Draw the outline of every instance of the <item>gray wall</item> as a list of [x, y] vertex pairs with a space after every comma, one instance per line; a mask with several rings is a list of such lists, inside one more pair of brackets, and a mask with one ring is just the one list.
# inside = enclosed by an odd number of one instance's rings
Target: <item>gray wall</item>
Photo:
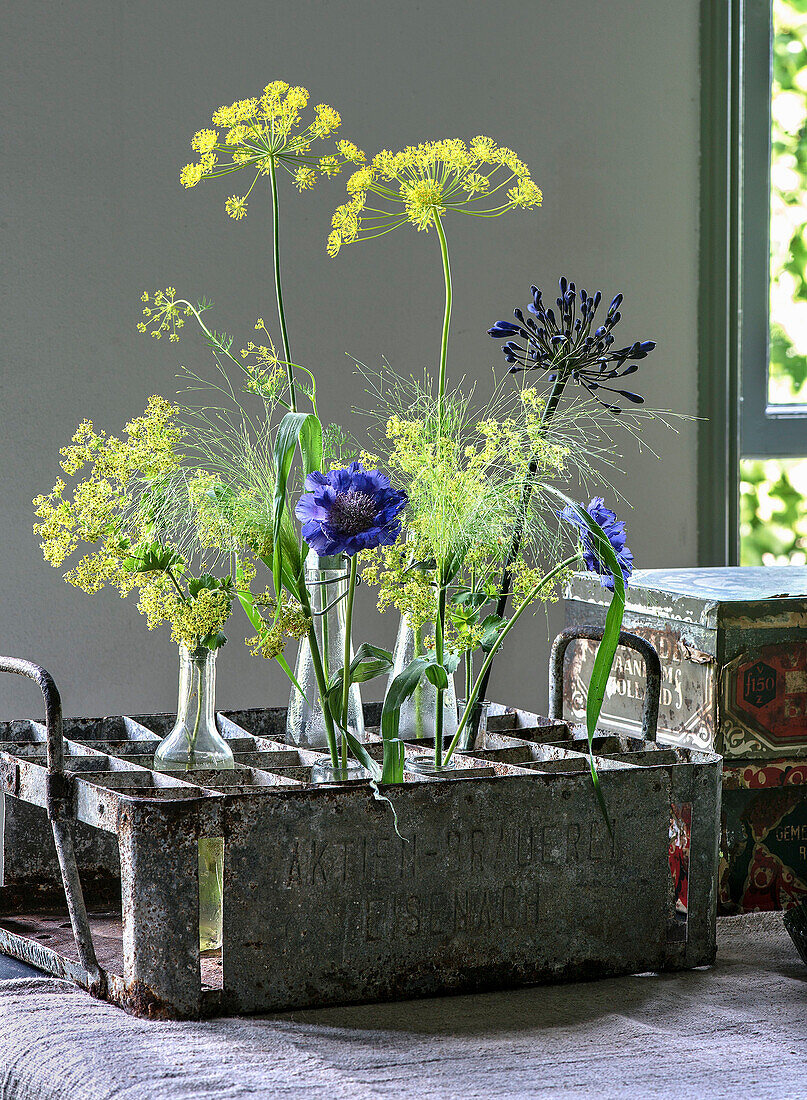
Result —
[[[698, 117], [698, 1], [500, 0], [496, 3], [278, 0], [70, 1], [10, 0], [5, 15], [3, 128], [7, 146], [2, 223], [3, 278], [0, 649], [47, 665], [62, 686], [67, 714], [170, 709], [175, 699], [175, 654], [166, 629], [149, 634], [134, 605], [109, 592], [91, 598], [67, 586], [42, 559], [32, 531], [31, 498], [54, 483], [59, 451], [83, 416], [113, 431], [140, 411], [151, 392], [172, 393], [177, 364], [203, 365], [205, 353], [191, 335], [178, 346], [143, 338], [135, 332], [141, 290], [171, 284], [192, 296], [206, 294], [216, 302], [215, 323], [248, 339], [256, 315], [272, 318], [267, 202], [256, 196], [248, 219], [236, 224], [223, 215], [223, 199], [238, 188], [223, 179], [186, 192], [177, 184], [177, 171], [191, 156], [187, 143], [217, 105], [257, 93], [272, 78], [302, 84], [343, 113], [343, 133], [370, 152], [430, 138], [486, 133], [519, 152], [546, 193], [543, 210], [490, 220], [454, 218], [448, 223], [456, 285], [450, 372], [486, 381], [500, 354], [483, 330], [525, 299], [531, 282], [549, 286], [563, 272], [589, 288], [626, 293], [625, 336], [657, 339], [659, 348], [638, 379], [651, 407], [695, 412]], [[436, 357], [442, 308], [442, 279], [436, 238], [404, 230], [327, 258], [323, 246], [331, 211], [344, 194], [341, 179], [301, 196], [284, 188], [285, 285], [296, 357], [317, 371], [327, 418], [346, 421], [359, 389], [344, 352], [372, 364], [384, 353], [398, 369], [419, 371]], [[636, 507], [628, 517], [631, 545], [640, 566], [693, 565], [696, 545], [695, 430], [685, 424], [679, 435], [651, 430], [648, 440], [663, 456], [663, 464], [616, 436], [628, 477], [618, 483]], [[528, 706], [544, 702], [548, 626], [542, 613], [526, 623], [497, 668], [492, 696]], [[224, 707], [284, 702], [287, 688], [271, 666], [248, 657], [235, 626], [219, 664], [219, 700]], [[0, 717], [25, 714], [38, 707], [33, 687], [2, 683]], [[392, 641], [393, 618], [376, 624], [364, 590], [358, 635]]]

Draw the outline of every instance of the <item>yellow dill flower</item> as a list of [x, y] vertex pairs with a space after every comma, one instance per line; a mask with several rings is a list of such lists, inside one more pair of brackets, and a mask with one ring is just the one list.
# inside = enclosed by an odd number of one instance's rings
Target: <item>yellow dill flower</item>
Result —
[[163, 333], [168, 333], [170, 341], [175, 342], [179, 339], [178, 330], [185, 325], [184, 317], [191, 315], [193, 311], [188, 303], [176, 300], [176, 288], [168, 287], [163, 290], [156, 290], [149, 300], [148, 291], [140, 299], [151, 303], [142, 312], [147, 320], [137, 324], [137, 329], [142, 333], [149, 331], [152, 337], [160, 339]]
[[528, 208], [541, 205], [541, 191], [532, 180], [528, 169], [512, 150], [499, 146], [489, 137], [477, 136], [467, 145], [461, 139], [445, 139], [407, 147], [395, 153], [385, 149], [349, 177], [345, 186], [351, 201], [336, 209], [326, 251], [332, 256], [337, 254], [342, 243], [383, 235], [408, 222], [420, 230], [428, 231], [444, 214], [454, 211], [469, 215], [494, 217], [516, 207]]
[[180, 173], [180, 182], [184, 187], [189, 188], [193, 187], [201, 180], [203, 173], [203, 168], [200, 162], [196, 164], [191, 163], [184, 166]]
[[341, 166], [338, 158], [332, 155], [327, 155], [319, 159], [318, 166], [320, 173], [327, 177], [338, 174], [340, 170]]
[[295, 173], [295, 184], [300, 191], [308, 188], [312, 188], [316, 180], [316, 174], [315, 169], [309, 166], [301, 166]]
[[248, 204], [243, 197], [235, 196], [231, 196], [225, 202], [225, 209], [228, 215], [235, 220], [239, 220], [246, 216]]
[[218, 135], [217, 131], [209, 129], [205, 129], [196, 133], [191, 143], [193, 149], [202, 155], [210, 153], [216, 146], [218, 139]]
[[[190, 145], [200, 156], [199, 162], [185, 165], [180, 174], [180, 183], [187, 188], [195, 186], [201, 179], [219, 176], [250, 167], [256, 175], [243, 198], [232, 196], [225, 201], [226, 212], [237, 221], [247, 214], [246, 200], [260, 175], [273, 175], [279, 166], [292, 175], [299, 190], [311, 188], [318, 176], [327, 178], [336, 175], [346, 163], [358, 164], [364, 160], [364, 154], [352, 142], [336, 141], [337, 154], [318, 155], [312, 151], [313, 145], [335, 132], [341, 124], [340, 114], [328, 104], [319, 104], [314, 108], [312, 120], [306, 124], [302, 117], [310, 98], [307, 89], [276, 81], [267, 85], [260, 96], [237, 101], [217, 109], [212, 116], [213, 125], [224, 130], [201, 129], [194, 136]], [[227, 159], [219, 163], [217, 154], [225, 154]]]

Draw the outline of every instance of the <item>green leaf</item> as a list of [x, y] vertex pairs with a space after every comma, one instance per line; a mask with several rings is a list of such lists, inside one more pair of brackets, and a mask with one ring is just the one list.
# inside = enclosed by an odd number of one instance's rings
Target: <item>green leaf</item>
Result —
[[[364, 642], [358, 649], [349, 667], [349, 680], [350, 684], [366, 682], [388, 672], [393, 664], [392, 653]], [[332, 677], [328, 687], [328, 698], [340, 698], [342, 693], [343, 669], [339, 667]]]
[[227, 640], [226, 636], [220, 631], [205, 636], [200, 640], [200, 645], [214, 651], [226, 644]]
[[187, 582], [189, 595], [194, 598], [203, 590], [207, 590], [216, 591], [220, 586], [219, 581], [210, 574], [203, 574], [198, 578], [189, 578]]
[[141, 543], [133, 549], [131, 555], [124, 560], [122, 567], [126, 572], [135, 573], [164, 572], [183, 564], [183, 558], [175, 548], [163, 546], [159, 541], [149, 543]]
[[[283, 527], [284, 514], [288, 520], [286, 505], [287, 486], [295, 449], [299, 446], [303, 461], [303, 468], [306, 475], [322, 467], [322, 428], [319, 419], [311, 413], [288, 412], [284, 417], [279, 426], [275, 442], [274, 457], [276, 477], [273, 524], [273, 554], [272, 569], [276, 593], [280, 591], [283, 575], [283, 556], [289, 550], [287, 534]], [[293, 541], [297, 546], [296, 535]]]
[[306, 698], [305, 693], [301, 687], [290, 667], [283, 654], [281, 653], [275, 657], [275, 659], [302, 698]]
[[587, 526], [594, 551], [602, 564], [609, 570], [614, 582], [614, 592], [607, 612], [602, 641], [598, 647], [587, 692], [586, 719], [590, 768], [595, 789], [610, 833], [612, 830], [593, 759], [592, 743], [600, 716], [608, 680], [610, 675], [622, 625], [625, 606], [625, 587], [623, 574], [613, 547], [602, 529], [583, 507], [558, 490], [546, 486], [548, 490], [572, 507]]
[[482, 630], [480, 645], [485, 652], [489, 652], [493, 647], [502, 630], [508, 621], [499, 615], [491, 614], [484, 619], [481, 624]]
[[425, 678], [439, 691], [445, 691], [448, 686], [448, 675], [444, 665], [440, 664], [435, 662], [427, 666], [425, 670]]

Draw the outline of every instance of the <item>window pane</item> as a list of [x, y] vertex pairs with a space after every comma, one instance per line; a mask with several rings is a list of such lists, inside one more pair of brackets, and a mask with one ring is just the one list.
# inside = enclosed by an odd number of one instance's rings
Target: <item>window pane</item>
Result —
[[807, 565], [807, 458], [787, 459], [741, 460], [740, 468], [740, 564], [745, 565], [778, 565], [782, 564]]
[[771, 162], [771, 282], [770, 349], [768, 399], [771, 404], [807, 404], [807, 0], [773, 0], [773, 52]]

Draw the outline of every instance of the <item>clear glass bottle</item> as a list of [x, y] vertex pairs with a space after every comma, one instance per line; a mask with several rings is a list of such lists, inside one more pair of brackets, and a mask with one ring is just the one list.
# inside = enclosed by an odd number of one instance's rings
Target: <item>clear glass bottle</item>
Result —
[[[424, 676], [410, 697], [402, 703], [399, 714], [399, 736], [408, 739], [435, 738], [435, 731], [437, 699], [437, 689]], [[406, 615], [402, 614], [393, 656], [393, 666], [389, 682], [402, 672], [414, 658], [422, 656], [426, 653], [426, 639], [434, 636], [435, 628], [434, 623], [425, 623], [417, 632], [413, 629]], [[443, 696], [443, 744], [447, 748], [458, 727], [457, 703], [454, 676], [448, 676], [448, 686]]]
[[[176, 724], [155, 751], [154, 770], [166, 773], [190, 772], [200, 770], [230, 770], [234, 768], [234, 757], [229, 747], [215, 727], [215, 652], [204, 647], [188, 648], [180, 646], [179, 688]], [[216, 950], [222, 947], [224, 838], [199, 839], [199, 889], [200, 951]]]
[[[320, 557], [311, 550], [306, 560], [306, 583], [310, 592], [314, 624], [326, 681], [344, 664], [345, 613], [349, 571], [346, 559], [340, 555]], [[294, 674], [305, 695], [292, 686], [287, 717], [287, 738], [290, 743], [319, 751], [328, 751], [327, 735], [309, 641], [305, 636], [300, 642]], [[365, 732], [361, 697], [358, 683], [350, 687], [348, 702], [348, 728], [358, 740], [364, 740]]]

